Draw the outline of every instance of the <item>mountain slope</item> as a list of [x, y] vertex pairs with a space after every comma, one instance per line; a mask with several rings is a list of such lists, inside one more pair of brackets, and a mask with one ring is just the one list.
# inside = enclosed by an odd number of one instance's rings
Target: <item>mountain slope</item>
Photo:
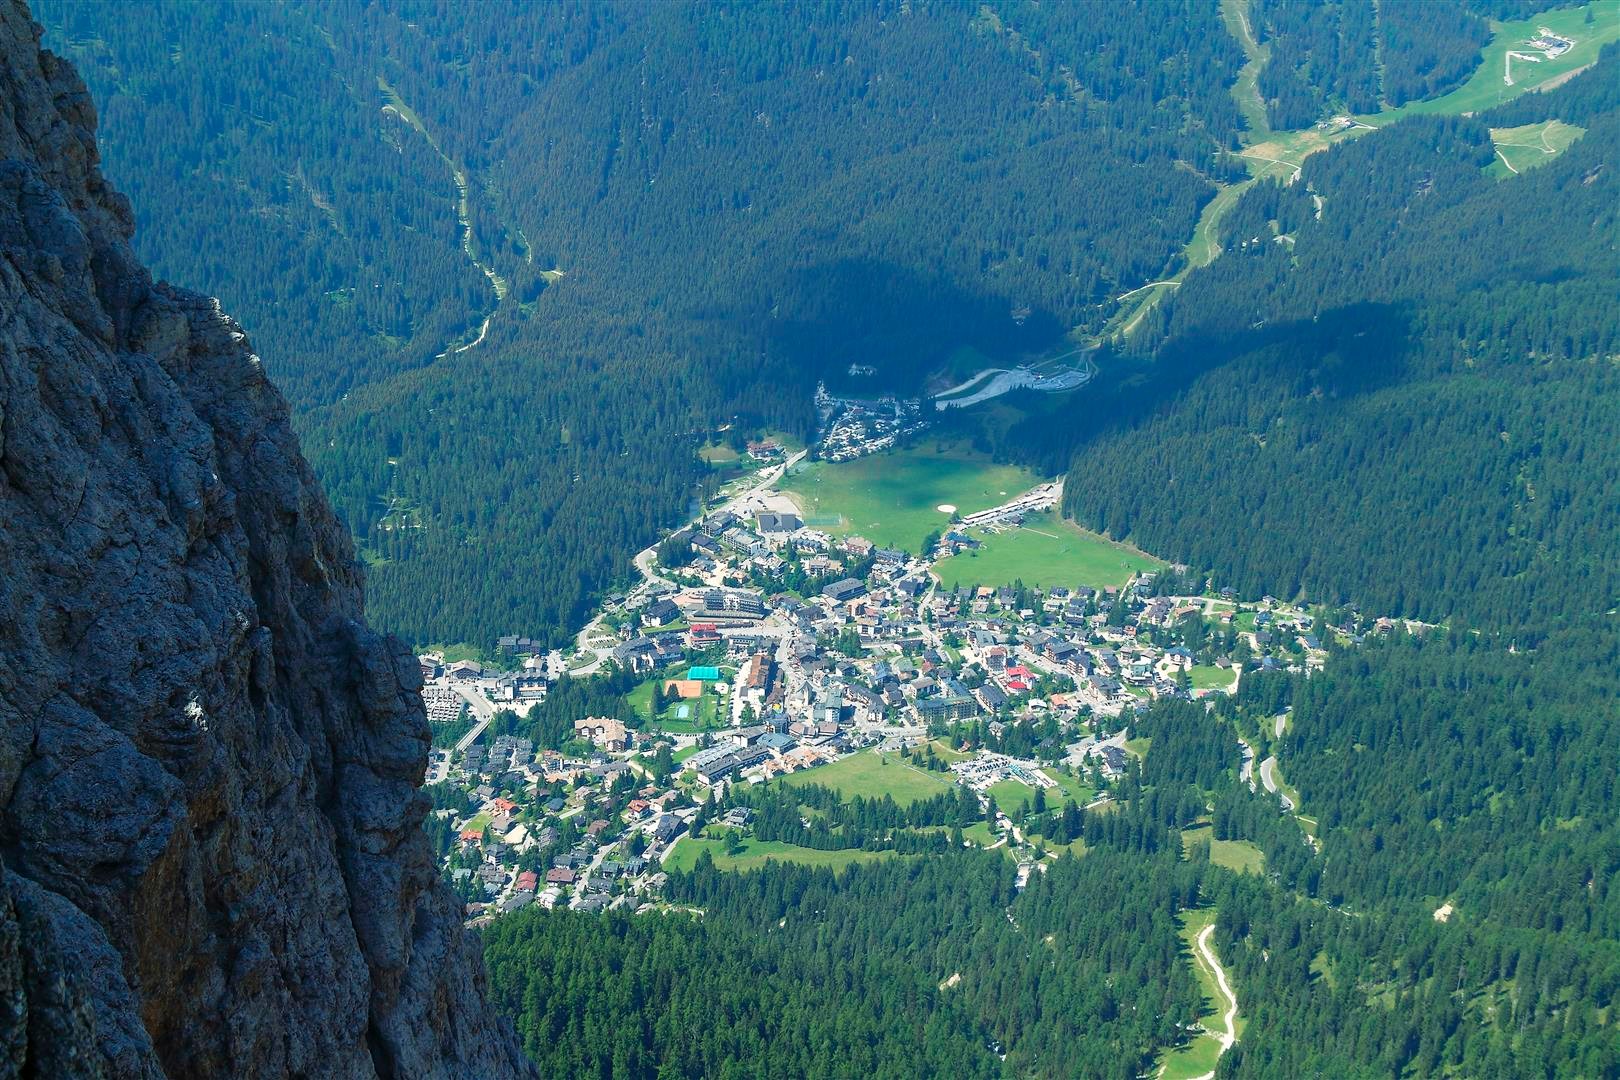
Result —
[[0, 5], [0, 527], [0, 859], [0, 967], [10, 998], [0, 1029], [8, 1065], [27, 1075], [198, 1076], [508, 1076], [525, 1072], [511, 1039], [482, 1009], [482, 971], [452, 898], [434, 879], [418, 792], [428, 739], [413, 660], [401, 645], [366, 628], [354, 552], [299, 453], [285, 406], [238, 327], [211, 300], [153, 282], [130, 252], [130, 205], [101, 178], [90, 98], [70, 66], [38, 48], [38, 32], [19, 0]]

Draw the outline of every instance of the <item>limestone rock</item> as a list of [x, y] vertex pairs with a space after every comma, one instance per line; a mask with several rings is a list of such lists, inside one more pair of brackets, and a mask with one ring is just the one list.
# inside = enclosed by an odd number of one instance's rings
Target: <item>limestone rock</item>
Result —
[[241, 330], [210, 300], [153, 281], [131, 254], [132, 212], [99, 174], [93, 104], [70, 64], [44, 51], [22, 0], [0, 0], [0, 860], [0, 1074], [132, 1077], [498, 1077], [528, 1074], [509, 1028], [484, 1007], [482, 966], [451, 894], [439, 885], [423, 831], [421, 785], [429, 739], [415, 663], [400, 643], [365, 626], [357, 556], [300, 454], [285, 407]]

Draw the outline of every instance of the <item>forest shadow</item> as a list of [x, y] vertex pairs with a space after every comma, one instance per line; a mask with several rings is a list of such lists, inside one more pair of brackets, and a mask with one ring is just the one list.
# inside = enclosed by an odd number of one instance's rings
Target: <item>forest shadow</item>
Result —
[[[941, 367], [955, 349], [968, 345], [992, 360], [1007, 362], [1062, 341], [1065, 326], [1051, 312], [1018, 307], [1014, 299], [994, 293], [972, 291], [943, 276], [880, 260], [845, 259], [804, 268], [771, 285], [771, 291], [782, 299], [768, 330], [769, 348], [799, 370], [810, 370], [833, 386], [859, 391], [888, 390], [915, 393], [925, 377]], [[851, 378], [847, 372], [851, 364], [873, 366], [875, 375]]]
[[1134, 426], [1187, 397], [1201, 378], [1223, 367], [1242, 364], [1251, 380], [1281, 383], [1291, 397], [1317, 393], [1330, 398], [1358, 397], [1402, 382], [1410, 372], [1413, 319], [1408, 305], [1361, 303], [1330, 310], [1313, 319], [1294, 320], [1233, 333], [1191, 332], [1166, 341], [1152, 357], [1135, 358], [1105, 351], [1097, 356], [1100, 373], [1092, 385], [1079, 393], [1057, 423], [1052, 416], [1037, 416], [1008, 428], [1004, 438], [1008, 448], [1020, 447], [1048, 466], [1061, 467], [1085, 442]]

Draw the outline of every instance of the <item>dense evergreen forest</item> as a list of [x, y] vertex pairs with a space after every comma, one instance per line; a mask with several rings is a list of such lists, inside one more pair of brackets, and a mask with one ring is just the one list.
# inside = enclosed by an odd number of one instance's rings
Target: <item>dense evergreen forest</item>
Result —
[[[1486, 0], [1258, 0], [1249, 6], [1254, 33], [1270, 54], [1257, 82], [1273, 129], [1302, 129], [1334, 113], [1366, 114], [1444, 93], [1465, 81], [1479, 65], [1481, 48], [1491, 37], [1487, 16], [1509, 14]], [[1528, 10], [1511, 14], [1521, 18]]]
[[1083, 1076], [1132, 1080], [1150, 1067], [1154, 1048], [1175, 1040], [1199, 1012], [1199, 992], [1183, 956], [1175, 914], [1196, 900], [1200, 870], [1171, 853], [1151, 856], [1100, 849], [1084, 858], [1059, 860], [1018, 894], [1012, 865], [998, 853], [904, 856], [834, 872], [783, 864], [747, 874], [721, 873], [705, 860], [689, 875], [672, 875], [668, 893], [704, 915], [593, 916], [536, 910], [498, 921], [485, 932], [494, 1000], [514, 1011], [525, 1046], [545, 1075], [618, 1077]]
[[1105, 19], [1024, 1], [980, 5], [872, 0], [786, 7], [724, 4], [525, 5], [349, 4], [90, 4], [45, 0], [37, 7], [51, 44], [77, 60], [102, 108], [107, 171], [134, 199], [141, 253], [166, 277], [213, 292], [251, 329], [272, 373], [291, 396], [308, 455], [369, 559], [373, 617], [412, 639], [487, 642], [505, 631], [561, 638], [607, 584], [630, 573], [629, 556], [686, 513], [703, 473], [693, 454], [703, 436], [729, 420], [805, 435], [816, 378], [841, 377], [852, 361], [877, 365], [876, 385], [910, 386], [959, 344], [1007, 357], [1103, 317], [1109, 297], [1179, 268], [1181, 248], [1217, 180], [1236, 178], [1239, 119], [1227, 88], [1244, 58], [1210, 2], [1118, 3]]
[[[1328, 603], [1352, 600], [1380, 613], [1535, 629], [1614, 606], [1620, 586], [1620, 458], [1611, 451], [1620, 423], [1620, 326], [1612, 302], [1620, 287], [1614, 251], [1620, 228], [1620, 85], [1612, 46], [1596, 68], [1552, 93], [1532, 95], [1479, 118], [1414, 118], [1308, 158], [1298, 182], [1251, 188], [1222, 223], [1223, 255], [1150, 316], [1154, 360], [1119, 359], [1109, 404], [1077, 416], [1069, 437], [1081, 439], [1065, 493], [1069, 513], [1160, 554], [1209, 568], [1247, 594], [1303, 595]], [[1487, 128], [1552, 118], [1587, 129], [1566, 154], [1542, 169], [1499, 180], [1481, 170], [1494, 159]]]

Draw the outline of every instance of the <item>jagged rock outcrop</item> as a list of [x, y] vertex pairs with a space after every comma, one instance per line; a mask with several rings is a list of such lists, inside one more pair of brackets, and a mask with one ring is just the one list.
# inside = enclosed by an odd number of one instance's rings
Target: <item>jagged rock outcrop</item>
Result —
[[99, 175], [92, 102], [71, 66], [46, 52], [21, 0], [0, 0], [0, 863], [0, 1075], [497, 1077], [526, 1074], [510, 1031], [483, 1006], [481, 965], [450, 894], [439, 885], [420, 823], [426, 807], [419, 790], [429, 740], [414, 657], [365, 625], [356, 555], [299, 452], [285, 406], [238, 327], [210, 300], [153, 282], [131, 253], [132, 212]]

